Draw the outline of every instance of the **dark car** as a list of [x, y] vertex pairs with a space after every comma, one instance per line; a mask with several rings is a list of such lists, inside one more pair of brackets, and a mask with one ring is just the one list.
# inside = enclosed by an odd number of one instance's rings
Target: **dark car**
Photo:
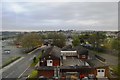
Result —
[[96, 80], [96, 78], [94, 74], [89, 74], [88, 77], [89, 80]]

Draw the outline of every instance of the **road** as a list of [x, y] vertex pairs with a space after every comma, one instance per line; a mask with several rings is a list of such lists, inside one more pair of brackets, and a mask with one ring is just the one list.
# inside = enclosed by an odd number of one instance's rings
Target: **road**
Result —
[[[105, 59], [106, 59], [106, 64], [110, 66], [109, 67], [113, 66], [117, 66], [118, 64], [118, 57], [116, 56], [114, 56], [110, 54], [105, 53], [107, 54], [99, 53], [101, 54], [96, 54], [98, 55]], [[89, 50], [89, 52], [90, 58], [94, 59], [96, 57], [93, 55], [96, 55], [95, 52]], [[117, 78], [117, 74], [116, 76], [113, 72], [110, 73], [112, 79], [113, 78]], [[105, 79], [98, 79], [101, 80], [107, 80]]]
[[41, 51], [41, 49], [39, 49], [37, 50], [31, 54], [27, 54], [23, 56], [24, 58], [20, 61], [15, 64], [8, 69], [3, 72], [2, 75], [3, 78], [19, 78], [17, 77], [21, 76], [22, 73], [28, 68], [29, 68], [30, 64], [32, 63], [32, 59], [34, 55], [38, 56]]
[[105, 59], [106, 59], [106, 64], [110, 65], [111, 66], [117, 66], [118, 64], [118, 57], [116, 56], [111, 55], [106, 53], [107, 54], [103, 53], [97, 54], [94, 52], [90, 50], [89, 51], [89, 56], [94, 59], [96, 57], [93, 55], [98, 55]]
[[[4, 44], [1, 44], [5, 47], [2, 48], [2, 60], [3, 64], [8, 60], [13, 57], [16, 56], [21, 56], [22, 58], [22, 59], [8, 68], [9, 69], [3, 70], [2, 74], [2, 78], [7, 78], [5, 79], [10, 78], [19, 78], [26, 75], [30, 74], [30, 73], [32, 69], [29, 68], [31, 63], [32, 63], [33, 56], [38, 56], [40, 54], [41, 50], [42, 49], [46, 49], [47, 47], [38, 48], [38, 49], [34, 51], [30, 54], [23, 54], [21, 53], [21, 49], [19, 48], [17, 48], [14, 46], [7, 43], [11, 41], [6, 41], [2, 42]], [[9, 54], [5, 54], [4, 51], [6, 49], [10, 49], [11, 51], [11, 53]], [[30, 70], [28, 72], [27, 68], [28, 69]], [[26, 72], [27, 69], [27, 73]], [[25, 72], [26, 74], [24, 74]]]
[[100, 54], [100, 56], [106, 59], [107, 64], [109, 64], [111, 66], [117, 66], [118, 64], [118, 58], [119, 57], [108, 54]]
[[[7, 41], [2, 41], [2, 47], [3, 45], [2, 50], [2, 64], [4, 64], [9, 60], [14, 57], [21, 56], [25, 55], [20, 53], [22, 53], [22, 49], [18, 48], [17, 49], [15, 45], [11, 45], [10, 42], [12, 40], [5, 40]], [[10, 50], [10, 54], [5, 53], [4, 50]]]

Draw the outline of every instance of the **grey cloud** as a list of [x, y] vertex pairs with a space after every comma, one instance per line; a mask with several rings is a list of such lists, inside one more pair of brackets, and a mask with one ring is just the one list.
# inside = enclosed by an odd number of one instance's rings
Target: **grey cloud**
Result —
[[[83, 30], [90, 28], [92, 31], [92, 29], [99, 30], [117, 30], [117, 3], [109, 2], [100, 2], [102, 3], [94, 2], [85, 3], [83, 2], [68, 2], [54, 3], [56, 2], [51, 3], [47, 2], [48, 3], [38, 3], [33, 2], [29, 3], [4, 3], [3, 8], [2, 14], [3, 14], [2, 20], [3, 22], [3, 29], [6, 30], [13, 29], [20, 30], [24, 29], [27, 30], [31, 29], [32, 30], [36, 29], [37, 30], [49, 30], [54, 28], [55, 30], [62, 29], [74, 29], [78, 30], [85, 29]], [[21, 11], [23, 10], [19, 11], [18, 13], [11, 9], [11, 6], [15, 6], [16, 4], [19, 9], [23, 9], [25, 10]], [[95, 27], [90, 27], [93, 26]]]

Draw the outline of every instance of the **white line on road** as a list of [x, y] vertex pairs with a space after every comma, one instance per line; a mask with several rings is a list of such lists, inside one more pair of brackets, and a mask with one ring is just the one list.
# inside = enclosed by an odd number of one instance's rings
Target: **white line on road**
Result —
[[22, 72], [18, 78], [19, 78], [24, 74], [25, 70], [26, 72], [30, 66], [29, 66], [23, 71], [23, 74]]
[[0, 70], [2, 70], [2, 72], [6, 70], [18, 62], [24, 58], [25, 57], [21, 57], [21, 58], [17, 60], [5, 67], [1, 69]]

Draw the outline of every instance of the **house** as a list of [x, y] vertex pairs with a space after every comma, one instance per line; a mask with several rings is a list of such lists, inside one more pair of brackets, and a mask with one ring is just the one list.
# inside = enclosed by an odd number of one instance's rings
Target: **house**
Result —
[[[108, 78], [109, 76], [109, 66], [102, 62], [97, 59], [93, 59], [95, 60], [89, 60], [86, 62], [90, 65], [88, 66], [81, 65], [69, 66], [60, 66], [60, 71], [61, 77], [62, 79], [60, 80], [66, 80], [66, 78], [72, 79], [73, 77], [75, 80], [85, 78], [87, 77], [90, 78], [95, 78], [91, 80], [97, 80], [95, 79], [100, 78], [104, 80], [104, 78]], [[71, 64], [71, 61], [70, 62]]]
[[39, 67], [37, 68], [38, 72], [38, 77], [53, 78], [51, 77], [56, 76], [56, 68], [54, 68], [60, 66], [60, 61], [61, 57], [60, 53], [61, 49], [55, 46], [53, 46], [49, 47], [48, 49], [46, 49], [44, 54], [42, 54], [42, 55], [39, 62]]
[[87, 60], [89, 56], [88, 53], [89, 53], [88, 50], [80, 46], [76, 46], [75, 48], [77, 51], [77, 55], [80, 60]]
[[93, 68], [94, 68], [94, 70], [93, 74], [98, 78], [110, 77], [109, 76], [109, 65], [108, 65], [104, 62], [100, 61], [99, 59], [95, 58], [96, 59], [89, 60], [87, 61], [89, 65]]
[[70, 45], [68, 45], [64, 47], [61, 49], [61, 55], [62, 59], [66, 59], [68, 57], [77, 57], [77, 53], [76, 49], [72, 48], [72, 46]]
[[109, 75], [109, 69], [108, 65], [107, 65], [104, 63], [98, 60], [97, 58], [93, 59], [88, 59], [88, 52], [87, 50], [82, 48], [79, 46], [78, 46], [74, 48], [71, 47], [73, 46], [67, 46], [61, 49], [55, 46], [51, 46], [53, 47], [49, 47], [42, 56], [39, 63], [39, 67], [37, 68], [38, 72], [38, 77], [41, 78], [46, 78], [58, 80], [58, 79], [63, 80], [69, 79], [70, 80], [74, 80], [86, 78], [92, 78], [92, 80], [96, 80], [96, 78], [101, 78], [108, 77]]
[[64, 47], [63, 47], [61, 51], [61, 57], [62, 55], [65, 60], [67, 56], [68, 57], [77, 57], [82, 60], [87, 60], [88, 58], [88, 50], [87, 49], [83, 49], [82, 47], [82, 50], [80, 46], [78, 46], [74, 48], [73, 49], [71, 45], [69, 45]]
[[40, 59], [39, 65], [42, 66], [60, 66], [60, 60], [61, 56], [60, 53], [60, 48], [56, 47], [57, 46], [54, 46], [50, 47], [46, 50], [44, 54], [43, 53]]

